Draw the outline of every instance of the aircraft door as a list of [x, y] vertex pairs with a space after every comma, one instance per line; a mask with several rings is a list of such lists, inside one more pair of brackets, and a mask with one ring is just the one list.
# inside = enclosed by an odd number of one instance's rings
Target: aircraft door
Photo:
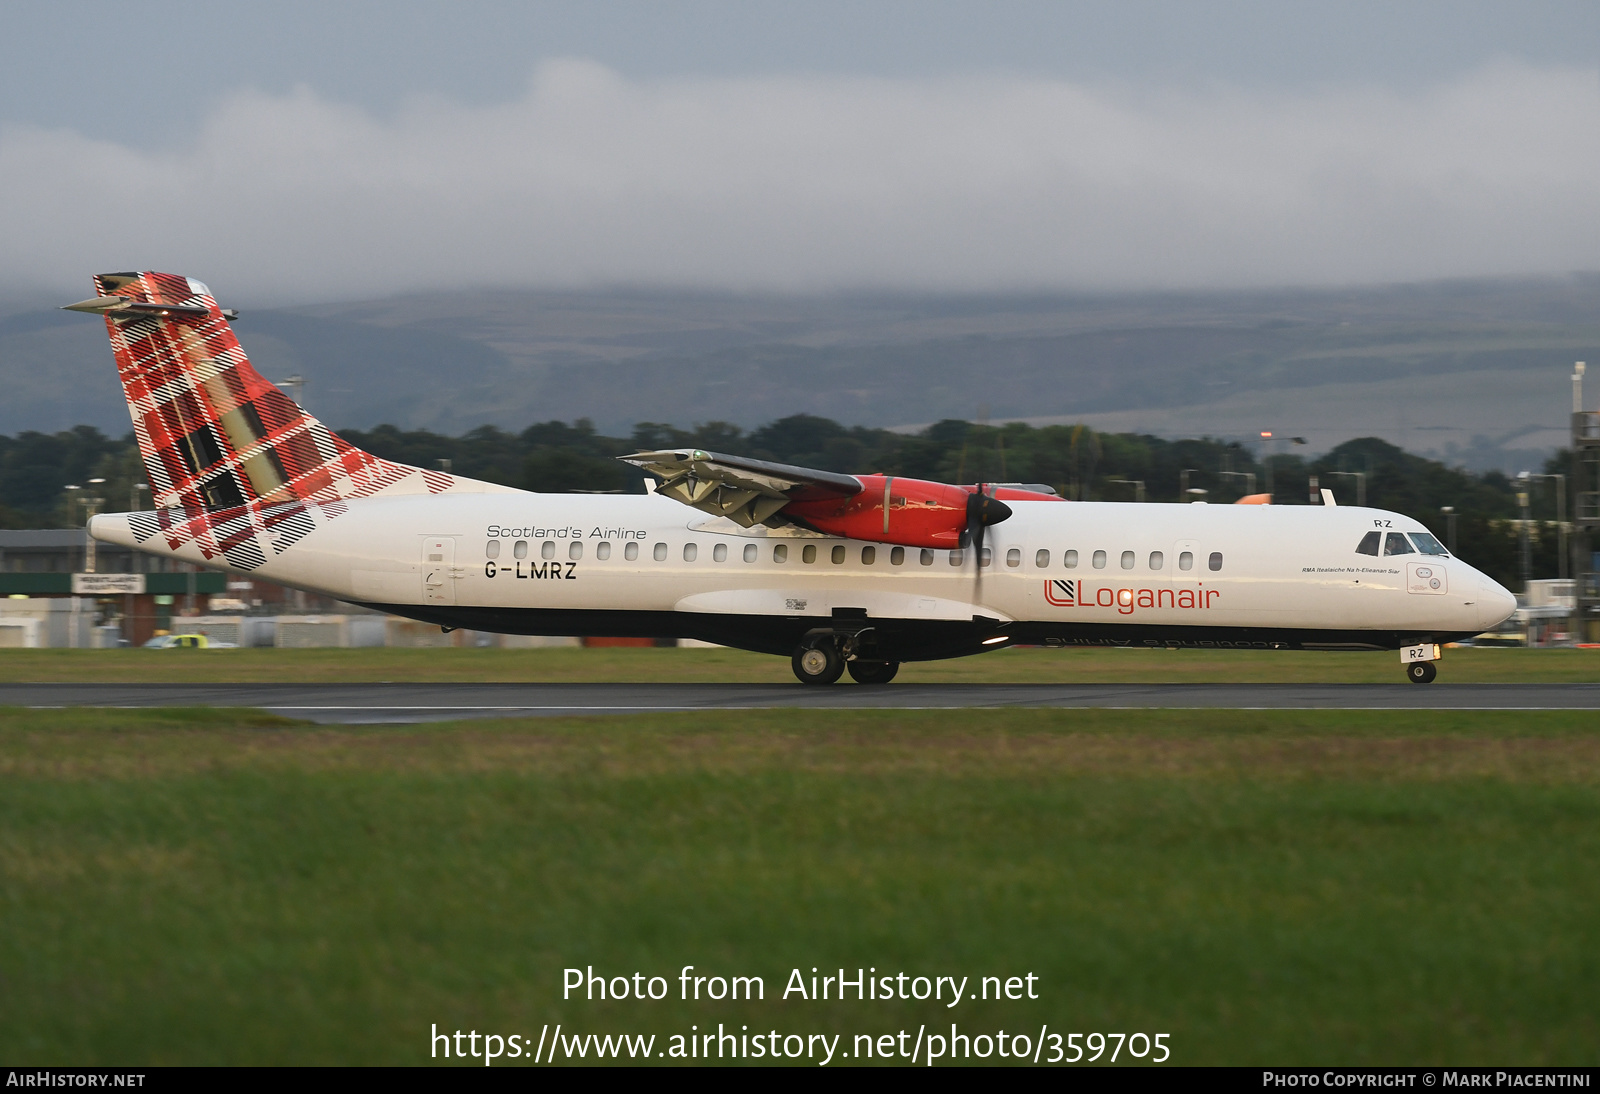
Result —
[[1168, 591], [1167, 596], [1158, 596], [1169, 617], [1175, 612], [1192, 608], [1203, 601], [1198, 599], [1200, 584], [1206, 581], [1208, 561], [1198, 540], [1180, 539], [1173, 544], [1164, 566], [1165, 587]]
[[456, 604], [455, 538], [448, 536], [425, 537], [422, 547], [423, 598], [425, 604]]

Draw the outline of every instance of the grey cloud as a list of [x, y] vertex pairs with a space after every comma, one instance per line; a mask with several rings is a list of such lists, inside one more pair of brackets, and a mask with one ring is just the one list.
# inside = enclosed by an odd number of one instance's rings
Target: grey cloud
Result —
[[880, 79], [831, 76], [630, 80], [591, 62], [543, 64], [519, 99], [490, 107], [417, 99], [384, 119], [302, 89], [284, 96], [238, 94], [220, 105], [186, 148], [154, 150], [24, 125], [0, 129], [0, 278], [81, 289], [89, 272], [156, 267], [204, 278], [228, 299], [279, 302], [358, 297], [436, 287], [663, 285], [758, 291], [1051, 289], [1340, 283], [1593, 269], [1600, 237], [1600, 92], [1594, 70], [1498, 65], [1414, 92], [1345, 86], [1312, 93], [1128, 90], [1029, 78]]

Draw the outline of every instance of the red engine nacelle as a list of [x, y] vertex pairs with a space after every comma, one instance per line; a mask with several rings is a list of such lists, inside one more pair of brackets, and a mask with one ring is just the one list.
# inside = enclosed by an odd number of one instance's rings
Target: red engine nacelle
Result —
[[[856, 475], [865, 488], [855, 496], [791, 502], [783, 512], [822, 533], [849, 538], [923, 548], [957, 549], [968, 523], [968, 500], [979, 488], [975, 486], [962, 486], [882, 475]], [[1001, 500], [1060, 501], [1058, 496], [1003, 487], [990, 491], [991, 495]]]

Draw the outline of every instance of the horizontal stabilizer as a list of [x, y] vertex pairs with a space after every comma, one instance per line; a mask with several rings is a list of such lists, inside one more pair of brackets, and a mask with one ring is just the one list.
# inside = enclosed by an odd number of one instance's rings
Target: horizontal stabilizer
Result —
[[115, 295], [106, 295], [65, 306], [61, 309], [105, 315], [115, 319], [132, 319], [150, 316], [162, 317], [181, 316], [203, 318], [209, 315], [209, 310], [205, 305], [148, 302]]

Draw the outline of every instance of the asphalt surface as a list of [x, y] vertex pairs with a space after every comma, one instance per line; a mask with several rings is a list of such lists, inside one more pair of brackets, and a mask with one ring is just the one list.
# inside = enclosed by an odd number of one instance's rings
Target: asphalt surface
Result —
[[844, 683], [818, 688], [795, 684], [386, 684], [0, 684], [0, 707], [254, 707], [290, 717], [326, 723], [405, 723], [476, 717], [587, 715], [728, 709], [972, 709], [1008, 707], [1144, 709], [1281, 709], [1600, 710], [1600, 684], [1399, 684], [894, 684], [872, 687]]

